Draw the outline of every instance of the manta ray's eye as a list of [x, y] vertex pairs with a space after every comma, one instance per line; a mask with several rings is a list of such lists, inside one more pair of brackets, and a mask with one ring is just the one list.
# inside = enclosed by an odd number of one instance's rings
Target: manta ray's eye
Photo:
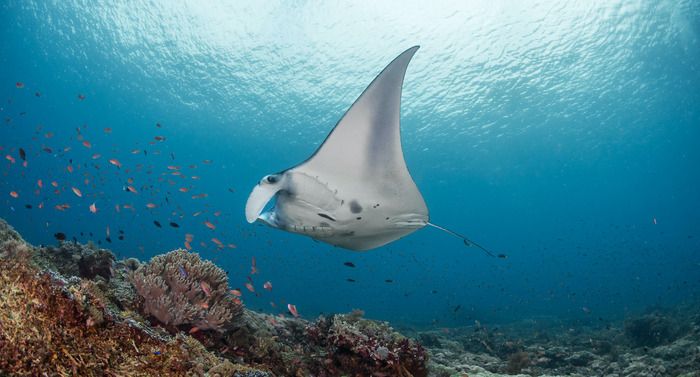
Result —
[[273, 184], [277, 182], [278, 180], [278, 176], [274, 175], [269, 175], [266, 177], [266, 181], [269, 183]]

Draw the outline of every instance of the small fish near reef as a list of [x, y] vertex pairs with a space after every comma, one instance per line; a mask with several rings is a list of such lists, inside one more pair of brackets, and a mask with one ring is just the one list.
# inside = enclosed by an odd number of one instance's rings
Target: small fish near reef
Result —
[[210, 285], [206, 282], [205, 281], [201, 281], [200, 284], [200, 286], [206, 297], [210, 297], [211, 295], [211, 289]]
[[296, 306], [292, 304], [287, 304], [288, 311], [296, 318], [296, 317], [300, 317], [299, 316]]

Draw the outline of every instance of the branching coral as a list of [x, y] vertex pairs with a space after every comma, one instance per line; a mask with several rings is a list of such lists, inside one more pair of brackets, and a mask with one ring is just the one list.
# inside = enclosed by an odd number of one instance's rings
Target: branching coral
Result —
[[228, 293], [228, 280], [225, 272], [210, 262], [202, 260], [197, 253], [189, 253], [184, 250], [176, 250], [166, 254], [156, 256], [147, 264], [141, 266], [132, 274], [132, 280], [137, 292], [144, 298], [143, 307], [144, 313], [152, 316], [164, 324], [174, 326], [189, 325], [204, 330], [223, 330], [234, 325], [241, 315], [243, 306], [237, 299]]

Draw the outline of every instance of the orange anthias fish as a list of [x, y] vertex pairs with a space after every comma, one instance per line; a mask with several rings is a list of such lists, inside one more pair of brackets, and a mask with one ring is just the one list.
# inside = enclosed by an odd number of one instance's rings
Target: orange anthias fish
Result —
[[92, 147], [91, 143], [87, 140], [85, 140], [81, 143], [87, 148], [91, 148]]
[[98, 211], [98, 210], [95, 203], [92, 203], [89, 207], [90, 212], [95, 213]]
[[127, 186], [126, 189], [130, 192], [134, 193], [138, 193], [138, 191], [132, 186]]
[[237, 297], [241, 297], [242, 296], [242, 292], [241, 291], [237, 289], [232, 289], [234, 290], [230, 290], [230, 293], [235, 296]]
[[287, 304], [287, 307], [290, 313], [295, 317], [299, 317], [299, 315], [295, 305], [291, 304]]
[[253, 255], [251, 262], [251, 270], [250, 274], [253, 275], [258, 273], [258, 271], [256, 263], [256, 259]]
[[201, 281], [200, 284], [200, 286], [203, 292], [205, 293], [206, 297], [210, 297], [211, 295], [211, 289], [210, 285], [206, 282], [205, 281]]
[[272, 285], [270, 281], [266, 281], [263, 286], [265, 290], [271, 291], [272, 289]]
[[217, 227], [212, 223], [208, 221], [206, 221], [205, 220], [204, 225], [213, 230]]
[[19, 196], [19, 194], [15, 191], [11, 191], [10, 194], [10, 196], [14, 198], [18, 198]]
[[82, 197], [82, 193], [79, 189], [75, 187], [71, 187], [72, 190], [75, 195], [79, 197]]
[[148, 203], [147, 202], [146, 207], [150, 209], [156, 208], [157, 205], [153, 203]]
[[121, 168], [122, 164], [116, 159], [110, 159], [109, 162], [114, 165], [118, 167], [119, 168]]
[[246, 281], [245, 286], [250, 292], [255, 293], [255, 290], [253, 286], [250, 282], [247, 282]]

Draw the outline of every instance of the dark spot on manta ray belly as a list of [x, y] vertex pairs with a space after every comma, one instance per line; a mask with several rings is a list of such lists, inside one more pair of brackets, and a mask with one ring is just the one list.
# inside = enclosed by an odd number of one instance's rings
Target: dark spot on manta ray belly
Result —
[[362, 206], [356, 201], [358, 200], [352, 200], [350, 203], [350, 208], [351, 212], [356, 214], [362, 212]]
[[326, 218], [327, 219], [335, 222], [336, 220], [330, 216], [326, 214], [321, 213], [317, 213], [317, 215], [323, 218]]

